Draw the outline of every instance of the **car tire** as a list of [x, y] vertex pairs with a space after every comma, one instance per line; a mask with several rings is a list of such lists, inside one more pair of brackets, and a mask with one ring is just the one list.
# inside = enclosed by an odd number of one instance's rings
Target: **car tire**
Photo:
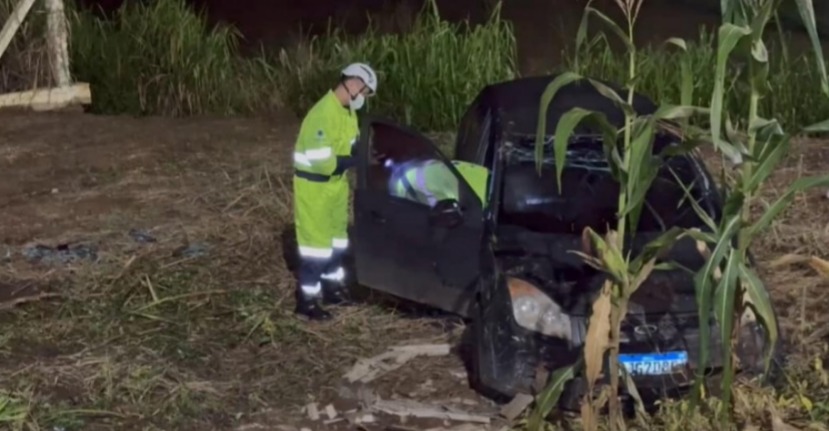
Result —
[[773, 349], [771, 360], [768, 373], [765, 373], [765, 365], [762, 353], [757, 357], [751, 358], [752, 355], [751, 350], [762, 352], [765, 350], [766, 344], [765, 331], [756, 324], [744, 327], [742, 331], [749, 331], [746, 338], [753, 344], [749, 346], [741, 344], [738, 351], [741, 363], [748, 363], [743, 368], [742, 373], [745, 377], [752, 378], [758, 377], [761, 384], [766, 385], [777, 386], [784, 374], [786, 355], [784, 337], [780, 331], [779, 320], [777, 326], [778, 338]]
[[[502, 309], [498, 307], [483, 307], [479, 296], [474, 303], [469, 326], [468, 343], [469, 359], [468, 374], [470, 387], [481, 395], [498, 403], [508, 402], [519, 393], [533, 394], [536, 375], [534, 363], [538, 360], [530, 355], [537, 350], [530, 346], [520, 349], [512, 345], [505, 345], [506, 340], [513, 340], [510, 336], [495, 339], [496, 332], [488, 322], [508, 322], [508, 317], [502, 315]], [[481, 361], [494, 356], [492, 352], [497, 344], [498, 360], [490, 382], [485, 377]], [[500, 328], [499, 334], [503, 335], [504, 328]]]

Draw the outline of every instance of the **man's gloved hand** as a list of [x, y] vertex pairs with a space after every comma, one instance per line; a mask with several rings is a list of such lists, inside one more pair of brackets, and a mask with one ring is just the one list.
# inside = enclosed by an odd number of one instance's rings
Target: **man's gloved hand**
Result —
[[351, 155], [349, 156], [337, 156], [337, 164], [335, 169], [332, 175], [334, 176], [341, 175], [347, 170], [355, 166], [357, 159], [355, 156]]

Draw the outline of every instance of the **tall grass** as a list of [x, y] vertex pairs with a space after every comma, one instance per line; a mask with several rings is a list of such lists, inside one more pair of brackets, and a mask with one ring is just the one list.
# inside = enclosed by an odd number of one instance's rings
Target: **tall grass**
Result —
[[[694, 89], [691, 104], [698, 106], [706, 106], [714, 89], [716, 57], [716, 35], [711, 31], [702, 28], [696, 40], [687, 40], [687, 51], [678, 50], [669, 45], [647, 46], [637, 50], [638, 77], [636, 90], [663, 104], [680, 104], [682, 77], [678, 67], [686, 61], [691, 71]], [[769, 52], [768, 95], [759, 101], [762, 112], [773, 112], [785, 128], [799, 128], [829, 117], [829, 100], [814, 88], [819, 88], [821, 79], [814, 57], [806, 54], [791, 56], [782, 48], [790, 44], [790, 39], [768, 36]], [[613, 50], [604, 34], [600, 33], [577, 50], [573, 49], [566, 51], [561, 68], [594, 78], [623, 83], [628, 79], [628, 67], [626, 54]], [[740, 76], [748, 72], [745, 67], [737, 67], [732, 70], [741, 73], [728, 76], [726, 84], [730, 89], [724, 102], [726, 111], [746, 112], [749, 104], [749, 88], [741, 81]]]
[[300, 116], [337, 81], [339, 70], [351, 61], [364, 61], [375, 67], [380, 75], [379, 95], [368, 104], [368, 111], [395, 118], [428, 130], [450, 130], [455, 127], [464, 108], [485, 84], [514, 77], [516, 45], [509, 23], [501, 19], [497, 6], [489, 21], [476, 27], [465, 23], [451, 24], [441, 18], [433, 1], [429, 2], [417, 18], [412, 30], [404, 34], [381, 35], [371, 26], [364, 35], [350, 37], [337, 29], [278, 53], [266, 50], [253, 57], [241, 57], [238, 50], [239, 34], [229, 26], [210, 27], [205, 19], [187, 6], [184, 0], [159, 0], [154, 2], [125, 3], [110, 21], [88, 11], [77, 11], [73, 15], [72, 65], [77, 79], [92, 83], [95, 112], [170, 115], [251, 113], [274, 104], [276, 98]]
[[76, 79], [89, 82], [92, 87], [95, 113], [159, 114], [176, 116], [207, 113], [232, 114], [247, 112], [259, 107], [269, 91], [274, 91], [271, 81], [253, 79], [262, 77], [256, 74], [251, 62], [238, 56], [238, 35], [232, 28], [224, 26], [209, 27], [205, 18], [188, 7], [184, 0], [161, 0], [152, 2], [125, 2], [112, 19], [106, 19], [88, 10], [72, 12], [72, 24], [71, 64]]
[[280, 77], [284, 100], [299, 114], [303, 112], [336, 81], [340, 67], [351, 61], [362, 60], [371, 64], [380, 74], [379, 94], [368, 103], [368, 111], [394, 117], [408, 123], [432, 130], [453, 130], [467, 105], [486, 84], [515, 77], [516, 43], [510, 23], [500, 18], [500, 3], [493, 10], [489, 20], [481, 25], [473, 26], [467, 22], [453, 23], [441, 19], [434, 0], [429, 0], [408, 33], [379, 35], [372, 26], [360, 37], [349, 37], [339, 30], [329, 28], [327, 34], [290, 50], [281, 52], [274, 71]]

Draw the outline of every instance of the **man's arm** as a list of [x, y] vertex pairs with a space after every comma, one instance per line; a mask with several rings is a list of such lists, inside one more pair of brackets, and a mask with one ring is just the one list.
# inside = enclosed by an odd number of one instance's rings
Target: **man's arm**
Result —
[[300, 137], [301, 143], [297, 148], [305, 151], [297, 150], [293, 155], [296, 163], [303, 166], [310, 172], [322, 175], [332, 175], [337, 167], [337, 159], [335, 155], [331, 134], [325, 123], [325, 119], [307, 118], [301, 127]]

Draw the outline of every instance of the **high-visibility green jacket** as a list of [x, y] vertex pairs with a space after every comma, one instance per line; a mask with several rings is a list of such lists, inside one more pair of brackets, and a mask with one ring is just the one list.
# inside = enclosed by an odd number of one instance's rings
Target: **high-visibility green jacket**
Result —
[[[433, 207], [438, 201], [448, 199], [459, 200], [459, 190], [458, 179], [446, 165], [440, 160], [431, 159], [423, 161], [407, 162], [397, 166], [392, 165], [392, 174], [390, 180], [390, 191], [395, 196], [410, 199]], [[461, 161], [452, 161], [454, 166], [465, 180], [469, 184], [485, 208], [486, 205], [486, 191], [489, 172], [485, 167], [472, 163]]]
[[330, 91], [314, 105], [304, 119], [301, 126], [294, 153], [294, 167], [301, 177], [312, 180], [316, 178], [318, 182], [331, 181], [344, 181], [343, 172], [354, 165], [352, 153], [359, 131], [357, 116], [351, 109], [342, 105], [337, 98], [333, 91]]
[[343, 173], [354, 164], [353, 148], [359, 132], [357, 114], [340, 103], [333, 91], [328, 91], [309, 111], [303, 120], [295, 147], [294, 154], [295, 175], [293, 179], [294, 217], [300, 254], [304, 257], [326, 259], [332, 256], [334, 249], [345, 249], [349, 243], [347, 233], [349, 186], [347, 179]]

